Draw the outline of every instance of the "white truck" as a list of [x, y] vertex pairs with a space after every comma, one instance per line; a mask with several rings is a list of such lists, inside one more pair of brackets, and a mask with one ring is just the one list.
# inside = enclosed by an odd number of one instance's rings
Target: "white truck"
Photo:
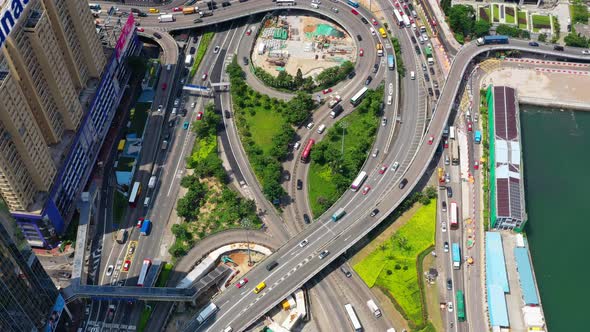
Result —
[[159, 16], [159, 23], [174, 22], [176, 20], [174, 16], [171, 14], [164, 14]]
[[202, 324], [215, 313], [218, 309], [218, 307], [213, 303], [211, 303], [208, 305], [202, 310], [201, 311], [197, 317], [197, 323]]
[[192, 64], [192, 54], [191, 56], [190, 54], [185, 57], [185, 65], [186, 67], [190, 67]]
[[148, 183], [148, 188], [152, 189], [154, 188], [156, 184], [157, 178], [156, 176], [151, 176]]
[[329, 108], [331, 109], [333, 108], [341, 101], [341, 97], [338, 95], [333, 95], [331, 99], [328, 103]]
[[371, 298], [368, 302], [367, 300], [367, 305], [376, 318], [383, 316], [381, 311], [374, 301]]

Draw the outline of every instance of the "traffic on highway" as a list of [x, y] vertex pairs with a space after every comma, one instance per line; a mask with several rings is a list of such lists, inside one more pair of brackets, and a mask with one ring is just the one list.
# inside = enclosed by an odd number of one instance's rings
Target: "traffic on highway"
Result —
[[[91, 241], [91, 251], [100, 255], [97, 277], [91, 285], [111, 287], [154, 287], [174, 238], [171, 227], [181, 222], [175, 211], [177, 198], [184, 194], [180, 179], [189, 172], [185, 162], [192, 152], [195, 139], [194, 124], [208, 116], [205, 106], [211, 101], [223, 120], [219, 130], [219, 151], [239, 193], [255, 201], [258, 214], [264, 222], [265, 232], [281, 243], [244, 274], [240, 274], [209, 301], [203, 302], [181, 329], [185, 331], [243, 331], [256, 324], [267, 313], [289, 296], [306, 287], [323, 312], [313, 313], [319, 320], [337, 330], [403, 330], [408, 325], [400, 325], [389, 316], [371, 290], [347, 263], [348, 251], [384, 221], [417, 188], [422, 188], [432, 175], [438, 190], [435, 245], [432, 255], [445, 262], [439, 277], [439, 293], [445, 329], [455, 331], [489, 331], [478, 274], [482, 273], [481, 246], [474, 246], [476, 258], [464, 256], [467, 239], [463, 221], [479, 209], [482, 180], [478, 168], [483, 165], [482, 140], [483, 127], [476, 114], [457, 111], [467, 80], [463, 79], [475, 68], [475, 58], [497, 50], [514, 49], [539, 55], [584, 60], [588, 56], [570, 48], [563, 49], [500, 36], [487, 36], [462, 46], [455, 55], [449, 68], [444, 69], [433, 47], [433, 21], [423, 19], [423, 9], [406, 1], [375, 1], [388, 15], [377, 15], [356, 1], [239, 0], [218, 2], [173, 1], [161, 7], [139, 7], [101, 2], [90, 5], [98, 24], [112, 17], [138, 16], [137, 32], [145, 41], [159, 45], [162, 65], [145, 128], [140, 157], [127, 201], [129, 207], [120, 221], [112, 216], [115, 186], [104, 186], [100, 204], [100, 226]], [[283, 184], [289, 202], [278, 208], [264, 196], [263, 187], [253, 170], [241, 142], [226, 67], [235, 59], [245, 73], [245, 81], [255, 90], [281, 100], [290, 100], [295, 94], [266, 86], [251, 73], [251, 58], [264, 13], [288, 9], [287, 16], [311, 12], [335, 22], [350, 34], [358, 51], [353, 73], [334, 86], [315, 92], [322, 102], [308, 119], [297, 128], [289, 159], [281, 164], [290, 177]], [[375, 139], [361, 168], [345, 193], [321, 215], [312, 214], [308, 185], [314, 150], [336, 123], [352, 114], [370, 90], [384, 89]], [[153, 316], [147, 324], [153, 330], [162, 330], [167, 321], [171, 303], [158, 303], [155, 310], [139, 297], [119, 299], [107, 295], [90, 299], [85, 311], [85, 331], [127, 327], [136, 324], [147, 310]], [[215, 32], [194, 76], [188, 75], [195, 60], [205, 29]], [[188, 35], [185, 42], [178, 43], [170, 34], [184, 30]], [[174, 287], [185, 274], [159, 286]], [[207, 253], [203, 253], [189, 264], [191, 270]], [[405, 67], [405, 74], [400, 74], [400, 62]], [[198, 93], [186, 88], [200, 86]], [[465, 168], [471, 185], [466, 185]]]

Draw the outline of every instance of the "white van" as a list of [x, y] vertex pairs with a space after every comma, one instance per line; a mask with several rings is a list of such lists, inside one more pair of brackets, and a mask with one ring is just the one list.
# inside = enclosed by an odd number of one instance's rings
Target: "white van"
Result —
[[172, 110], [172, 115], [176, 115], [177, 113], [177, 109], [175, 106]]
[[314, 124], [315, 123], [311, 122], [306, 126], [308, 130], [309, 129], [312, 129], [314, 125]]
[[372, 35], [376, 35], [376, 32], [374, 28], [372, 27], [370, 27], [370, 31]]
[[315, 3], [311, 3], [311, 7], [317, 9], [319, 8], [319, 4]]
[[417, 27], [415, 23], [412, 23], [411, 26], [412, 30], [415, 31], [417, 30]]
[[412, 80], [415, 80], [415, 72], [413, 71], [411, 71], [410, 74]]
[[419, 28], [421, 33], [425, 33], [426, 31], [426, 30], [425, 26], [420, 26], [420, 28]]
[[155, 177], [157, 176], [151, 176], [148, 183], [148, 188], [150, 188], [151, 189], [155, 187], [157, 178]]
[[299, 141], [295, 143], [294, 146], [294, 150], [298, 150], [301, 144]]
[[392, 104], [392, 95], [389, 95], [387, 100], [387, 104], [390, 105]]
[[325, 124], [323, 124], [319, 126], [317, 130], [318, 135], [319, 134], [322, 134], [324, 131], [326, 127]]
[[224, 332], [232, 332], [233, 330], [231, 326], [227, 326], [223, 331]]
[[427, 58], [427, 61], [430, 66], [434, 65], [434, 59], [432, 57], [428, 57], [430, 58]]
[[168, 64], [167, 67], [167, 71], [170, 71], [171, 69], [171, 64]]
[[146, 197], [144, 201], [144, 207], [147, 207], [145, 208], [149, 207], [150, 199], [150, 197]]

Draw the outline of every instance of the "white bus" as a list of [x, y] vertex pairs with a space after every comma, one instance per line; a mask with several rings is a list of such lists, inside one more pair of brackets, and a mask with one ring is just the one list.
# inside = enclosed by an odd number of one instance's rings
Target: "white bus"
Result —
[[135, 207], [136, 204], [138, 199], [141, 194], [141, 183], [139, 182], [135, 182], [132, 188], [131, 195], [130, 193], [129, 200], [129, 205], [132, 205], [130, 206]]
[[137, 286], [139, 286], [143, 287], [147, 273], [152, 263], [150, 259], [144, 259], [142, 267], [139, 275], [138, 278]]
[[355, 332], [359, 332], [363, 331], [362, 325], [361, 325], [355, 312], [354, 309], [351, 304], [345, 304], [345, 309], [352, 324]]
[[395, 9], [393, 10], [395, 18], [398, 24], [398, 26], [403, 27], [403, 19], [400, 13], [399, 13], [397, 9]]
[[451, 139], [455, 139], [455, 128], [454, 126], [450, 126], [449, 129], [449, 138]]
[[288, 6], [292, 6], [296, 5], [295, 1], [293, 0], [276, 0], [276, 4], [279, 6], [285, 5]]
[[360, 188], [367, 177], [367, 175], [366, 171], [361, 171], [351, 185], [351, 190], [355, 192]]
[[368, 88], [366, 87], [364, 87], [351, 98], [350, 102], [355, 106], [359, 104], [361, 102], [368, 90]]
[[459, 225], [458, 224], [458, 208], [456, 202], [452, 202], [450, 205], [450, 219], [449, 217], [450, 224], [450, 228], [454, 230], [458, 229]]

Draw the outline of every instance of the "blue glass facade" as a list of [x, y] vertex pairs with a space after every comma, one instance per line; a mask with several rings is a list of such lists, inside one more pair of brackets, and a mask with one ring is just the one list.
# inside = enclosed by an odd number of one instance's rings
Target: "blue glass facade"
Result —
[[116, 59], [114, 52], [103, 75], [96, 93], [88, 110], [84, 117], [67, 157], [63, 164], [40, 214], [33, 214], [18, 212], [14, 212], [13, 215], [28, 241], [33, 246], [53, 247], [58, 236], [64, 233], [74, 213], [77, 199], [88, 181], [97, 157], [123, 95], [131, 75], [131, 71], [123, 60], [129, 56], [137, 55], [141, 52], [142, 44], [134, 31], [127, 48], [120, 62]]

